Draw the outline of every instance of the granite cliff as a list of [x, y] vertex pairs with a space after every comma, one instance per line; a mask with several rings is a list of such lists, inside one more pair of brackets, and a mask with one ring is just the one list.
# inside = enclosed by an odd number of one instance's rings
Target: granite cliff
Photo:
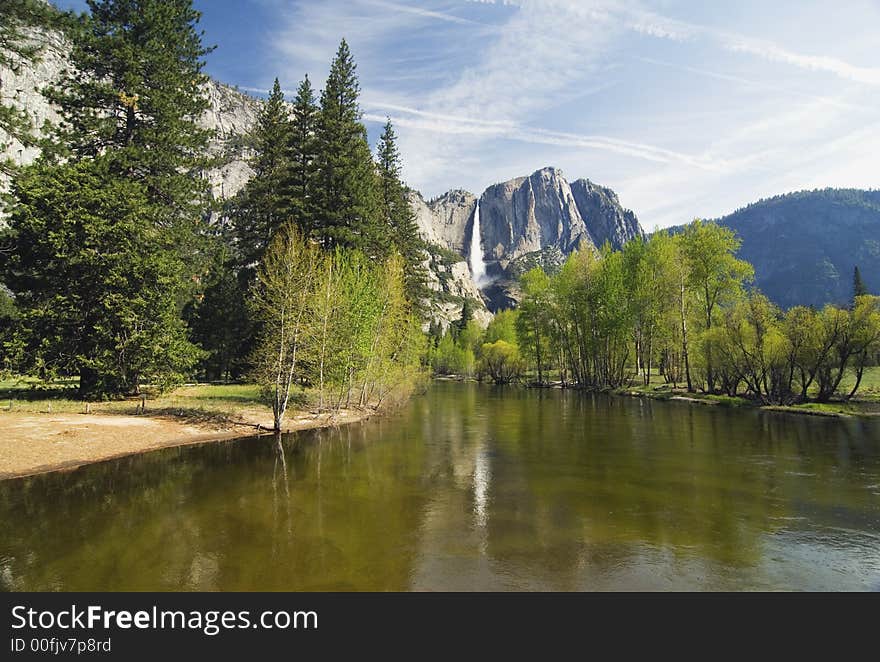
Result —
[[528, 175], [490, 186], [478, 197], [464, 191], [453, 191], [426, 202], [417, 192], [411, 195], [421, 233], [426, 242], [458, 254], [463, 261], [473, 264], [475, 257], [470, 252], [476, 209], [479, 202], [481, 257], [488, 277], [478, 288], [486, 305], [493, 311], [515, 306], [519, 298], [518, 279], [525, 264], [537, 263], [553, 265], [578, 248], [594, 250], [606, 243], [618, 249], [627, 241], [645, 235], [633, 212], [623, 209], [614, 191], [581, 178], [570, 185], [559, 168], [546, 167]]
[[[245, 137], [255, 122], [262, 102], [214, 80], [209, 80], [203, 92], [209, 101], [209, 108], [199, 120], [200, 125], [216, 131], [209, 147], [210, 153], [218, 159], [218, 165], [207, 173], [215, 198], [230, 197], [243, 187], [253, 173], [249, 166]], [[44, 126], [56, 123], [60, 118], [54, 107], [44, 97], [40, 91], [57, 81], [67, 65], [67, 41], [61, 34], [34, 32], [33, 39], [42, 46], [39, 59], [34, 62], [25, 61], [14, 64], [11, 68], [0, 67], [0, 92], [5, 100], [29, 115], [38, 134]], [[7, 159], [18, 165], [29, 165], [40, 155], [38, 147], [24, 145], [0, 132], [0, 143], [6, 146], [0, 154], [0, 159]], [[9, 178], [4, 175], [0, 179], [0, 195], [9, 189]]]

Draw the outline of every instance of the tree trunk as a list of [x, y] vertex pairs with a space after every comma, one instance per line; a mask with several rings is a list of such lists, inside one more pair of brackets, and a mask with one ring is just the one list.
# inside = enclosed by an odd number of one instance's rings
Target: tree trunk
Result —
[[687, 328], [684, 301], [685, 291], [684, 284], [682, 282], [680, 292], [680, 314], [682, 334], [682, 346], [687, 386], [688, 392], [694, 392], [690, 371], [689, 360], [687, 332]]
[[867, 357], [864, 352], [859, 357], [859, 359], [856, 374], [856, 382], [853, 388], [846, 397], [846, 401], [852, 399], [858, 390], [862, 379], [865, 365]]

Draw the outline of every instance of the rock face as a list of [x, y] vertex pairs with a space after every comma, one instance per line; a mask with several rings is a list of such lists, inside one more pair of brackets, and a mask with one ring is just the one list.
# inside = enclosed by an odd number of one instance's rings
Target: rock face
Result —
[[583, 246], [592, 246], [593, 242], [581, 217], [570, 186], [558, 168], [544, 168], [527, 177], [516, 179], [489, 187], [480, 198], [481, 240], [486, 261], [492, 275], [492, 261], [504, 269], [510, 261], [521, 256], [552, 246], [558, 247], [565, 255]]
[[533, 260], [541, 262], [546, 254], [566, 256], [577, 249], [585, 248], [595, 250], [607, 241], [617, 250], [627, 241], [645, 235], [633, 212], [622, 208], [616, 194], [611, 190], [581, 179], [570, 185], [560, 170], [549, 167], [537, 171], [528, 177], [517, 178], [488, 188], [480, 198], [481, 241], [488, 274], [492, 280], [482, 288], [491, 311], [515, 306], [519, 296], [518, 286], [519, 268], [511, 268]]
[[418, 225], [423, 238], [428, 242], [466, 256], [471, 225], [477, 200], [473, 194], [462, 190], [454, 190], [426, 202], [418, 192], [411, 191], [410, 200], [415, 212]]
[[580, 215], [588, 231], [595, 246], [602, 247], [607, 240], [615, 250], [619, 250], [627, 242], [638, 237], [644, 237], [644, 232], [633, 212], [622, 208], [615, 192], [608, 188], [597, 185], [586, 179], [578, 179], [570, 185]]
[[[560, 169], [546, 167], [532, 174], [488, 187], [479, 198], [480, 222], [480, 239], [488, 280], [478, 289], [468, 266], [477, 199], [473, 194], [457, 189], [426, 202], [416, 191], [410, 194], [422, 238], [429, 244], [445, 252], [446, 267], [441, 267], [442, 261], [433, 258], [427, 264], [432, 275], [431, 288], [447, 299], [474, 298], [486, 304], [491, 311], [514, 307], [519, 302], [519, 278], [526, 269], [539, 264], [549, 271], [557, 269], [571, 252], [580, 248], [595, 250], [607, 241], [617, 250], [627, 241], [645, 235], [633, 212], [623, 209], [615, 192], [584, 179], [569, 184]], [[460, 260], [455, 269], [443, 271], [456, 257]]]
[[[47, 122], [54, 124], [60, 119], [54, 107], [45, 100], [41, 93], [42, 89], [52, 82], [57, 80], [66, 66], [65, 55], [66, 47], [64, 39], [58, 33], [49, 33], [33, 32], [33, 41], [42, 45], [42, 57], [36, 62], [25, 61], [13, 64], [11, 68], [0, 67], [0, 94], [4, 102], [26, 112], [35, 128], [39, 129]], [[0, 130], [0, 144], [5, 146], [0, 157], [17, 165], [27, 165], [33, 162], [40, 153], [38, 147], [24, 145]], [[9, 177], [0, 173], [0, 195], [9, 190]]]
[[254, 174], [248, 162], [251, 155], [244, 139], [256, 123], [262, 105], [261, 101], [211, 79], [205, 87], [204, 92], [209, 102], [209, 107], [198, 123], [203, 127], [214, 131], [215, 135], [209, 146], [210, 153], [219, 158], [221, 165], [209, 171], [208, 176], [215, 198], [222, 199], [234, 196]]
[[[210, 106], [198, 122], [204, 128], [214, 129], [216, 133], [209, 146], [209, 153], [219, 159], [219, 165], [207, 173], [215, 198], [231, 197], [241, 189], [253, 173], [247, 162], [249, 156], [243, 139], [254, 125], [262, 102], [211, 79], [203, 89]], [[34, 33], [34, 40], [43, 45], [39, 59], [35, 62], [22, 62], [11, 68], [0, 67], [0, 91], [5, 101], [28, 113], [37, 132], [47, 123], [56, 124], [60, 118], [56, 110], [41, 94], [41, 90], [58, 80], [68, 64], [66, 57], [68, 46], [64, 37], [57, 33]], [[0, 156], [18, 165], [29, 165], [40, 155], [37, 147], [23, 145], [0, 131], [0, 144], [7, 145]], [[0, 193], [7, 192], [9, 185], [8, 176], [0, 178]]]
[[433, 294], [429, 301], [429, 318], [445, 331], [451, 323], [459, 319], [465, 299], [470, 299], [478, 303], [473, 316], [483, 327], [487, 326], [493, 315], [486, 309], [483, 296], [473, 280], [468, 265], [459, 255], [444, 249], [438, 250], [438, 245], [429, 245], [427, 258], [424, 264], [428, 276], [427, 285]]

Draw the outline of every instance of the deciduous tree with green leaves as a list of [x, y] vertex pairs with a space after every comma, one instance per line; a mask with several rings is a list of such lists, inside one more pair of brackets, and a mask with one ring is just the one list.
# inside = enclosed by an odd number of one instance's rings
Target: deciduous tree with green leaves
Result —
[[[733, 231], [713, 223], [698, 219], [689, 224], [681, 236], [682, 253], [686, 261], [688, 286], [701, 305], [704, 329], [711, 329], [719, 306], [731, 302], [742, 293], [744, 284], [753, 278], [754, 270], [749, 263], [739, 259], [735, 255], [741, 243]], [[707, 390], [714, 391], [715, 383], [712, 365], [712, 356], [710, 351], [706, 358], [706, 374]]]
[[552, 295], [550, 279], [540, 267], [536, 267], [522, 275], [521, 284], [523, 295], [516, 321], [516, 329], [520, 347], [524, 355], [536, 367], [538, 384], [544, 384], [544, 366], [552, 361], [553, 354], [551, 346], [552, 340]]
[[259, 267], [252, 302], [253, 311], [260, 324], [261, 334], [252, 359], [253, 367], [252, 376], [261, 387], [273, 410], [274, 429], [280, 432], [297, 380], [301, 377], [306, 356], [315, 339], [313, 307], [319, 293], [320, 252], [318, 247], [304, 237], [294, 225], [288, 224], [277, 232]]

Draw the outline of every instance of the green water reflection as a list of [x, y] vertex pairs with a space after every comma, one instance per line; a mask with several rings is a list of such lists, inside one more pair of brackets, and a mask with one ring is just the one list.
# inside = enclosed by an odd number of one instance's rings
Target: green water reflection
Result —
[[440, 383], [395, 416], [337, 430], [303, 433], [277, 443], [270, 437], [162, 451], [58, 474], [0, 483], [0, 588], [7, 590], [717, 590], [783, 589], [880, 590], [880, 421], [820, 419], [567, 392], [506, 389]]

